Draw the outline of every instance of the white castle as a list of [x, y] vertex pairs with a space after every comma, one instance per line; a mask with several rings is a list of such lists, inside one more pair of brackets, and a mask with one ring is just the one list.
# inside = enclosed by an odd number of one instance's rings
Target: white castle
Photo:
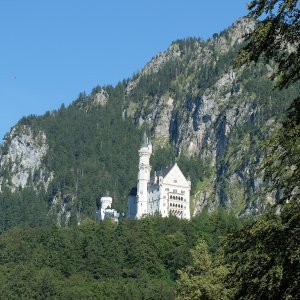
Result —
[[163, 217], [174, 215], [183, 219], [190, 219], [190, 196], [191, 184], [190, 180], [187, 180], [176, 163], [172, 167], [168, 167], [160, 171], [154, 173], [154, 177], [150, 178], [151, 167], [150, 164], [150, 157], [152, 153], [152, 146], [151, 142], [147, 137], [145, 133], [143, 142], [138, 152], [139, 154], [139, 167], [137, 188], [132, 189], [128, 197], [128, 217], [139, 219], [147, 215], [151, 215], [158, 213]]

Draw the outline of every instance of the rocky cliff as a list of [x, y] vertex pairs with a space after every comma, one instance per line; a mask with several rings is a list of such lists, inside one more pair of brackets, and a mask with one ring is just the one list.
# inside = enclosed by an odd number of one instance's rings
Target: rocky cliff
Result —
[[[204, 208], [212, 210], [219, 206], [234, 210], [238, 214], [258, 214], [275, 201], [278, 191], [268, 192], [267, 186], [257, 168], [264, 154], [260, 146], [274, 128], [293, 96], [299, 92], [299, 86], [280, 92], [272, 91], [272, 83], [268, 80], [275, 66], [260, 63], [235, 70], [233, 63], [244, 38], [254, 27], [254, 22], [242, 18], [226, 30], [206, 41], [199, 39], [177, 40], [164, 52], [157, 55], [137, 74], [132, 78], [119, 83], [116, 87], [96, 87], [89, 96], [82, 94], [68, 107], [37, 117], [24, 118], [9, 134], [1, 148], [0, 169], [0, 181], [2, 189], [8, 187], [12, 193], [29, 185], [36, 191], [43, 189], [48, 192], [43, 201], [48, 202], [50, 212], [56, 212], [61, 222], [61, 217], [65, 215], [64, 223], [80, 218], [84, 215], [93, 216], [100, 194], [109, 189], [112, 193], [117, 207], [125, 211], [127, 193], [136, 179], [137, 150], [142, 130], [147, 130], [153, 137], [154, 153], [161, 155], [162, 160], [175, 155], [184, 168], [192, 175], [194, 215]], [[204, 170], [195, 170], [198, 161]]]
[[29, 126], [21, 125], [13, 128], [9, 134], [5, 136], [3, 148], [1, 148], [0, 165], [2, 176], [0, 176], [0, 191], [3, 186], [7, 187], [13, 192], [20, 188], [30, 185], [36, 190], [41, 189], [47, 189], [53, 177], [53, 173], [46, 171], [42, 164], [43, 159], [48, 150], [48, 146], [46, 136], [44, 132], [40, 131], [34, 134]]
[[[274, 66], [260, 64], [234, 70], [233, 62], [246, 34], [252, 31], [255, 23], [248, 19], [241, 19], [227, 30], [206, 42], [195, 39], [174, 42], [167, 51], [155, 57], [136, 78], [129, 82], [126, 92], [126, 109], [124, 114], [134, 118], [139, 126], [145, 123], [151, 128], [155, 145], [173, 145], [178, 155], [182, 153], [190, 157], [196, 156], [207, 162], [211, 169], [210, 176], [192, 184], [197, 185], [194, 196], [194, 214], [205, 208], [212, 209], [221, 205], [239, 212], [257, 214], [262, 212], [266, 206], [275, 202], [275, 193], [268, 194], [262, 181], [262, 175], [256, 171], [263, 154], [259, 146], [273, 128], [282, 111], [288, 106], [289, 93], [274, 93], [269, 79]], [[164, 81], [168, 75], [169, 81]]]

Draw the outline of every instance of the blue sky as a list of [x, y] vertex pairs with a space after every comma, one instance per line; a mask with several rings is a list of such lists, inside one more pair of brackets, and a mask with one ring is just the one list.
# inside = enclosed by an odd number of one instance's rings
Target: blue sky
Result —
[[206, 39], [228, 27], [236, 20], [247, 13], [247, 0], [215, 0], [211, 1], [203, 0], [80, 0], [1, 0], [0, 5], [0, 143], [5, 133], [23, 116], [31, 114], [39, 115], [51, 110], [59, 108], [62, 103], [67, 105], [77, 98], [78, 94], [83, 91], [89, 92], [97, 85], [114, 84], [140, 70], [157, 53], [166, 49], [173, 40], [189, 37], [199, 37]]

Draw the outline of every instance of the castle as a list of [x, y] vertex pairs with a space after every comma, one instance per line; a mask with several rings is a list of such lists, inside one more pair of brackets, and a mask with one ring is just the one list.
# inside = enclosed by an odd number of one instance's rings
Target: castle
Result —
[[108, 218], [114, 220], [112, 221], [118, 222], [118, 221], [120, 214], [114, 209], [112, 209], [112, 197], [110, 197], [108, 192], [103, 196], [100, 201], [101, 202], [101, 206], [97, 214], [97, 218], [99, 221], [103, 221], [103, 220]]
[[183, 219], [190, 219], [190, 196], [191, 184], [190, 180], [187, 180], [176, 163], [172, 167], [168, 167], [162, 170], [155, 172], [152, 178], [150, 176], [151, 169], [150, 162], [150, 157], [152, 153], [152, 145], [150, 139], [144, 134], [143, 142], [139, 151], [138, 182], [137, 187], [132, 189], [128, 197], [128, 217], [139, 219], [147, 215], [152, 215], [158, 213], [163, 217], [173, 215]]

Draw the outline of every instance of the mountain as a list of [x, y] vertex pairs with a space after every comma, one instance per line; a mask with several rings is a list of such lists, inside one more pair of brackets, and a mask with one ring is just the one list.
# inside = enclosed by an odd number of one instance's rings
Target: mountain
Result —
[[113, 196], [115, 208], [126, 213], [127, 195], [136, 181], [138, 156], [137, 152], [143, 131], [147, 131], [153, 138], [154, 150], [152, 165], [155, 170], [177, 161], [184, 174], [192, 176], [193, 213], [197, 214], [206, 207], [210, 212], [220, 206], [231, 209], [238, 215], [259, 214], [280, 197], [280, 191], [269, 191], [267, 182], [263, 181], [263, 170], [259, 171], [258, 166], [264, 155], [261, 144], [278, 125], [284, 111], [299, 92], [299, 85], [283, 91], [273, 91], [269, 78], [275, 68], [274, 64], [259, 64], [237, 69], [233, 67], [235, 57], [243, 43], [245, 35], [253, 30], [255, 23], [248, 19], [240, 19], [229, 28], [207, 40], [192, 38], [173, 42], [167, 50], [155, 56], [139, 73], [115, 86], [95, 87], [89, 96], [83, 93], [68, 107], [62, 105], [60, 109], [46, 113], [42, 116], [28, 116], [20, 120], [5, 137], [0, 154], [0, 208], [1, 232], [16, 225], [33, 226], [56, 223], [61, 225], [81, 222], [85, 217], [94, 218], [100, 196], [108, 190]]

